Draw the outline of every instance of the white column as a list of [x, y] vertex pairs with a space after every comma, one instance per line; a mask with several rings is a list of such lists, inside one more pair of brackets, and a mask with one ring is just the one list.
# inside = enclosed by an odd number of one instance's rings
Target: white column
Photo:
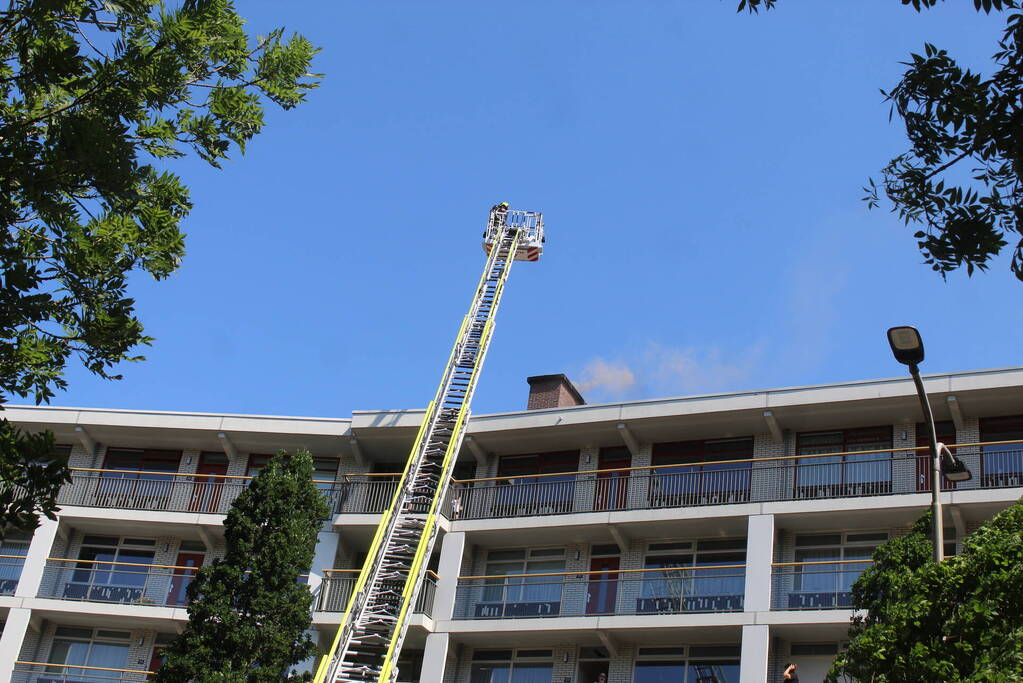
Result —
[[315, 594], [319, 589], [325, 575], [324, 569], [333, 569], [339, 542], [339, 535], [335, 532], [319, 532], [313, 560], [309, 573], [308, 583], [310, 590]]
[[444, 537], [442, 542], [440, 559], [437, 573], [439, 577], [432, 611], [435, 621], [446, 621], [452, 618], [465, 543], [465, 532], [447, 532]]
[[770, 636], [768, 625], [743, 625], [742, 630], [742, 637], [740, 671], [739, 683], [763, 683], [767, 680]]
[[443, 683], [449, 644], [449, 633], [432, 633], [427, 636], [420, 679], [420, 683]]
[[24, 608], [9, 608], [1, 637], [0, 638], [0, 681], [8, 681], [13, 680], [13, 674], [16, 660], [18, 659], [31, 617], [31, 610]]
[[47, 558], [50, 556], [59, 525], [59, 521], [49, 519], [44, 517], [34, 533], [23, 565], [18, 584], [15, 591], [15, 597], [36, 597], [42, 580]]
[[775, 530], [774, 525], [774, 514], [761, 514], [748, 516], [744, 611], [748, 612], [769, 611], [771, 604], [772, 566], [774, 551]]

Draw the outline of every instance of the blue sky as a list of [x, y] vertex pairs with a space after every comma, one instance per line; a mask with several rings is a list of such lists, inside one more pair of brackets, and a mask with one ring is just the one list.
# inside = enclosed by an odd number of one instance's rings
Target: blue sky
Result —
[[883, 334], [891, 324], [916, 324], [927, 342], [927, 373], [1017, 365], [1023, 340], [1022, 285], [1012, 278], [1004, 259], [980, 276], [953, 275], [946, 283], [923, 266], [910, 231], [886, 211], [866, 211], [860, 187], [907, 144], [878, 92], [896, 83], [906, 56], [928, 40], [983, 70], [999, 33], [1000, 19], [977, 14], [961, 0], [918, 14], [895, 0], [781, 0], [777, 10], [757, 16], [735, 14], [735, 0], [520, 0], [514, 3], [385, 1], [387, 2], [239, 2], [253, 32], [283, 24], [323, 47], [314, 68], [327, 76], [306, 104], [291, 112], [270, 111], [265, 132], [220, 172], [195, 162], [173, 162], [194, 196], [184, 265], [171, 279], [157, 284], [139, 276], [132, 284], [147, 331], [158, 339], [143, 363], [126, 365], [121, 382], [106, 382], [75, 369], [56, 405], [346, 417], [353, 409], [420, 408], [430, 398], [484, 260], [478, 239], [489, 205], [498, 201], [545, 213], [549, 241], [543, 262], [515, 265], [474, 407], [476, 413], [523, 409], [529, 375], [566, 372], [594, 402], [886, 377], [903, 372], [891, 357]]

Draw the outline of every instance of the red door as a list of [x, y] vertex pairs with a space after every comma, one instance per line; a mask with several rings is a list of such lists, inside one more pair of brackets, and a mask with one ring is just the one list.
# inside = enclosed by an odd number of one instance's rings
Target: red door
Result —
[[196, 475], [222, 475], [220, 476], [195, 476], [189, 510], [193, 512], [218, 512], [222, 491], [226, 480], [223, 475], [227, 475], [228, 463], [225, 455], [217, 453], [204, 453], [200, 456], [200, 460], [197, 470]]
[[594, 510], [618, 510], [626, 508], [628, 488], [629, 471], [604, 471], [622, 468], [627, 468], [631, 466], [631, 454], [626, 448], [608, 448], [601, 450], [598, 459], [598, 472], [595, 484]]
[[[154, 647], [151, 658], [148, 670], [155, 673], [160, 669], [164, 662], [163, 647]], [[151, 680], [155, 680], [155, 675], [151, 675], [147, 677]]]
[[586, 614], [614, 614], [617, 592], [618, 575], [617, 571], [620, 565], [620, 557], [601, 557], [591, 559], [590, 571], [600, 573], [591, 573], [589, 577]]
[[[916, 447], [928, 447], [928, 450], [917, 451], [916, 464], [916, 490], [922, 492], [931, 492], [931, 455], [929, 449], [929, 439], [926, 425], [918, 424], [916, 430], [917, 440]], [[955, 444], [956, 436], [954, 424], [948, 421], [936, 422], [937, 441], [946, 444]], [[942, 488], [944, 490], [956, 488], [956, 483], [943, 477]]]
[[188, 569], [193, 567], [197, 568], [202, 566], [204, 559], [204, 553], [183, 552], [178, 555], [176, 563], [177, 568], [173, 572], [167, 601], [167, 605], [181, 607], [187, 605], [187, 588], [196, 575], [197, 569]]

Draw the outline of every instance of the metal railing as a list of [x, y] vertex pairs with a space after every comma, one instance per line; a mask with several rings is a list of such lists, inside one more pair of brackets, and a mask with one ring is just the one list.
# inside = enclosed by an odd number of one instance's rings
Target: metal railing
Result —
[[[744, 503], [889, 495], [928, 491], [929, 459], [920, 448], [906, 448], [652, 466], [477, 479], [454, 481], [448, 509], [451, 519], [475, 519]], [[1023, 441], [950, 445], [973, 472], [973, 480], [956, 485], [946, 481], [946, 489], [1023, 487]]]
[[772, 564], [772, 610], [799, 610], [852, 609], [851, 586], [872, 563], [870, 559], [844, 560], [777, 563]]
[[155, 672], [146, 670], [96, 667], [66, 664], [55, 664], [18, 660], [15, 664], [14, 672], [11, 679], [12, 683], [103, 683], [148, 681]]
[[[72, 468], [70, 483], [63, 488], [58, 498], [58, 504], [89, 507], [225, 514], [239, 494], [249, 485], [252, 477], [236, 475], [169, 473], [135, 470]], [[397, 475], [383, 473], [352, 475], [337, 481], [313, 481], [321, 488], [332, 513], [379, 513], [386, 509], [394, 492]]]
[[21, 555], [4, 554], [0, 556], [0, 595], [13, 595], [19, 582], [22, 569], [24, 564], [25, 556]]
[[[341, 612], [345, 610], [353, 588], [358, 578], [359, 570], [327, 570], [326, 575], [320, 586], [316, 611], [329, 612]], [[420, 613], [432, 617], [437, 582], [440, 578], [432, 572], [427, 572], [414, 608], [414, 613]], [[396, 582], [396, 587], [401, 588], [402, 584]]]
[[187, 605], [187, 588], [198, 572], [198, 567], [147, 564], [126, 562], [72, 559], [64, 558], [48, 558], [44, 568], [38, 596], [65, 600], [157, 606], [182, 607]]
[[705, 612], [733, 612], [743, 610], [745, 565], [718, 565], [710, 566], [587, 572], [565, 572], [459, 577], [453, 619], [506, 619], [625, 615], [658, 615]]

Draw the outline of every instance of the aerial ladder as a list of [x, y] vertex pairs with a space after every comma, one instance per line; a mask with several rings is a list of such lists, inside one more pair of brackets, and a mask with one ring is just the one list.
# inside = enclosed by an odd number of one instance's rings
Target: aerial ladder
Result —
[[462, 441], [470, 410], [470, 405], [493, 333], [494, 321], [513, 260], [536, 261], [542, 254], [545, 239], [542, 214], [509, 209], [506, 203], [492, 208], [483, 236], [487, 260], [468, 313], [464, 318], [433, 401], [429, 403], [389, 508], [384, 512], [330, 649], [319, 662], [313, 683], [393, 683], [397, 676], [397, 659], [427, 567], [437, 531], [437, 518]]

